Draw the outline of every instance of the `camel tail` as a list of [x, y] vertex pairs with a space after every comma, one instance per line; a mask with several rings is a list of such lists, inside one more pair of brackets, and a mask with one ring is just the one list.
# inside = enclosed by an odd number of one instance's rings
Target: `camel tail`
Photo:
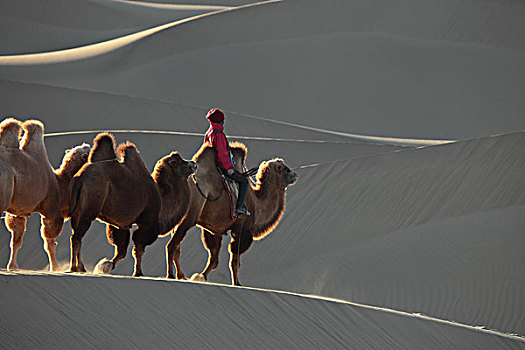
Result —
[[78, 177], [74, 177], [72, 181], [72, 188], [70, 198], [70, 204], [68, 213], [68, 217], [72, 217], [72, 216], [76, 210], [82, 187], [82, 182], [80, 178]]
[[115, 143], [114, 138], [111, 134], [107, 133], [99, 133], [95, 138], [93, 147], [90, 152], [88, 160], [90, 162], [95, 162], [99, 161], [116, 159], [115, 148]]

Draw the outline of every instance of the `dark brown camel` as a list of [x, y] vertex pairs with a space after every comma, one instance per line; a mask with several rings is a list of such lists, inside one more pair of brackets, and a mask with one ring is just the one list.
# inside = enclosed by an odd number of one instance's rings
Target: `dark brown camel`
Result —
[[82, 238], [94, 219], [107, 223], [106, 230], [108, 241], [116, 247], [113, 259], [99, 262], [97, 270], [108, 274], [114, 268], [116, 263], [125, 257], [130, 240], [130, 227], [136, 223], [138, 227], [133, 233], [135, 268], [133, 276], [142, 276], [141, 262], [145, 247], [153, 243], [160, 234], [165, 234], [175, 227], [185, 214], [188, 206], [189, 189], [187, 179], [195, 170], [195, 162], [183, 160], [177, 152], [173, 152], [158, 161], [152, 174], [150, 175], [135, 145], [129, 142], [120, 145], [117, 150], [119, 160], [114, 149], [115, 145], [112, 135], [103, 132], [95, 138], [94, 145], [89, 157], [89, 161], [74, 178], [73, 183], [70, 215], [72, 228], [70, 272], [86, 272], [80, 256]]
[[[18, 270], [17, 255], [22, 245], [25, 231], [27, 218], [34, 212], [40, 213], [42, 218], [41, 235], [44, 241], [44, 248], [48, 255], [51, 271], [57, 271], [59, 267], [55, 257], [56, 245], [55, 239], [61, 232], [69, 207], [69, 185], [73, 176], [87, 160], [90, 145], [84, 144], [67, 151], [58, 170], [54, 170], [49, 163], [45, 146], [43, 140], [44, 128], [42, 122], [31, 120], [22, 123], [9, 117], [0, 124], [0, 212], [6, 212], [5, 224], [11, 233], [11, 252], [8, 266], [9, 270]], [[22, 129], [26, 132], [20, 144], [19, 140]]]
[[[246, 199], [246, 206], [253, 215], [235, 220], [231, 219], [229, 197], [222, 189], [221, 177], [215, 165], [216, 151], [204, 144], [193, 158], [197, 163], [196, 182], [190, 181], [190, 203], [188, 212], [173, 234], [167, 246], [167, 278], [174, 278], [173, 262], [175, 265], [177, 279], [186, 279], [179, 264], [180, 254], [180, 245], [188, 230], [197, 224], [202, 230], [202, 241], [209, 254], [208, 262], [199, 279], [207, 280], [208, 274], [217, 267], [222, 240], [222, 236], [231, 230], [231, 239], [229, 247], [230, 255], [230, 268], [233, 285], [240, 285], [238, 274], [240, 263], [240, 255], [248, 250], [254, 239], [258, 240], [269, 234], [279, 222], [285, 210], [286, 187], [296, 182], [297, 174], [288, 168], [282, 159], [277, 158], [261, 163], [257, 173], [257, 184], [249, 187]], [[242, 172], [247, 151], [245, 145], [238, 143], [231, 143], [232, 152], [236, 161], [236, 169]]]

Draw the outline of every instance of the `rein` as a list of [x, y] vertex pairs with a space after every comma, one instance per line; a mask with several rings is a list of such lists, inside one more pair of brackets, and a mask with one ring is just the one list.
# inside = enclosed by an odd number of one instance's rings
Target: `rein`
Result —
[[220, 199], [224, 191], [224, 186], [225, 185], [221, 186], [221, 191], [217, 197], [213, 199], [208, 198], [203, 192], [200, 187], [196, 178], [195, 174], [193, 174], [191, 175], [192, 179], [196, 185], [197, 188], [202, 197], [203, 197], [208, 201], [212, 202], [216, 201]]

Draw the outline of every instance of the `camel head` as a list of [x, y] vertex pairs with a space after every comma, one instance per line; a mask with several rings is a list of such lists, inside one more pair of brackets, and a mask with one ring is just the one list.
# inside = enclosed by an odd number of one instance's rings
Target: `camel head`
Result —
[[64, 174], [66, 173], [72, 176], [87, 162], [88, 158], [91, 149], [90, 144], [84, 143], [81, 145], [79, 145], [65, 151], [65, 155], [64, 156], [59, 170], [58, 171], [59, 174]]
[[158, 183], [163, 180], [167, 182], [171, 182], [172, 180], [177, 179], [185, 181], [189, 176], [195, 173], [197, 167], [195, 161], [191, 161], [185, 160], [180, 156], [178, 152], [173, 152], [159, 160], [155, 166], [153, 177]]
[[280, 184], [283, 189], [285, 189], [289, 186], [295, 184], [298, 178], [298, 174], [292, 170], [285, 164], [284, 159], [276, 158], [271, 160], [263, 162], [260, 166], [257, 175], [257, 182], [260, 186], [263, 182], [272, 181], [276, 181]]

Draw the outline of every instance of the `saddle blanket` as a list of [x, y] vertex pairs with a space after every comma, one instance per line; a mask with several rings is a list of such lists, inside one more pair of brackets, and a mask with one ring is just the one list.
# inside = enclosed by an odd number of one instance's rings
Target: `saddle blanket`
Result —
[[236, 208], [239, 190], [239, 186], [237, 182], [231, 179], [224, 175], [222, 175], [224, 188], [228, 194], [230, 201], [230, 214], [232, 219], [237, 219], [235, 208]]

